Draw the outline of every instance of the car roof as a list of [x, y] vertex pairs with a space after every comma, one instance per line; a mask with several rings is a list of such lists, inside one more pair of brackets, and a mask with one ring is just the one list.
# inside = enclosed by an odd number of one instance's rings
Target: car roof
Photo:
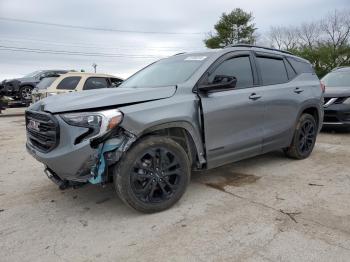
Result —
[[49, 69], [45, 70], [39, 70], [37, 71], [44, 72], [50, 72], [54, 71], [54, 72], [58, 71], [63, 72], [68, 72], [71, 70], [59, 69]]
[[219, 54], [223, 54], [234, 51], [254, 51], [268, 53], [277, 55], [281, 55], [289, 57], [308, 63], [310, 63], [309, 61], [303, 58], [297, 56], [287, 51], [261, 46], [245, 44], [237, 44], [233, 45], [230, 45], [223, 48], [217, 49], [208, 49], [201, 51], [184, 53], [180, 53], [175, 55], [207, 55], [209, 56], [215, 53]]
[[96, 73], [80, 72], [68, 72], [62, 75], [63, 76], [81, 76], [102, 77], [106, 77], [117, 78], [122, 79], [122, 78], [114, 76], [115, 75], [104, 74], [100, 73]]

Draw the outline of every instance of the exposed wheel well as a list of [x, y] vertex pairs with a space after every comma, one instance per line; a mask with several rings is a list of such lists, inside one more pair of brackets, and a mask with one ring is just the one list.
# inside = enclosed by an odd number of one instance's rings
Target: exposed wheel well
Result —
[[24, 85], [20, 85], [19, 88], [20, 89], [26, 87], [34, 88], [36, 86], [32, 84], [22, 84]]
[[172, 139], [181, 145], [187, 154], [189, 158], [192, 167], [196, 167], [197, 159], [197, 154], [195, 144], [191, 136], [188, 131], [184, 128], [180, 127], [168, 127], [170, 128], [165, 128], [149, 132], [144, 133], [140, 138], [147, 136], [154, 135], [159, 135], [166, 136]]
[[304, 109], [304, 110], [301, 115], [305, 113], [309, 114], [313, 116], [318, 126], [320, 122], [318, 111], [317, 108], [313, 107], [311, 107], [309, 108]]

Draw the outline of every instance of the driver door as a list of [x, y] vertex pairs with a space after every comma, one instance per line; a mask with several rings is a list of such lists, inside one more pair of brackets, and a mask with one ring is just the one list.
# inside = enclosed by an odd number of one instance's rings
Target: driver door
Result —
[[254, 60], [249, 52], [234, 52], [224, 57], [210, 68], [206, 77], [200, 81], [199, 85], [203, 84], [208, 85], [217, 83], [218, 79], [222, 79], [235, 77], [237, 81], [235, 88], [203, 92], [199, 91], [202, 107], [205, 142], [208, 167], [211, 168], [259, 154], [262, 152], [264, 109], [263, 98], [259, 89], [257, 75], [255, 67]]

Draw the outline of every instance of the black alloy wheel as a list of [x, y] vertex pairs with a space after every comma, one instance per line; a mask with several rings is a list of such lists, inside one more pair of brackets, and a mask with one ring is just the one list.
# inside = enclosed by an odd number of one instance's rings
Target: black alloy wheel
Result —
[[312, 115], [304, 113], [300, 118], [297, 124], [295, 129], [293, 138], [290, 146], [284, 149], [285, 154], [289, 157], [296, 159], [304, 159], [308, 157], [312, 152], [315, 144], [318, 131], [318, 127], [314, 117]]
[[147, 213], [158, 212], [167, 209], [177, 202], [185, 192], [190, 180], [190, 166], [189, 159], [184, 149], [176, 142], [168, 137], [154, 136], [149, 136], [138, 141], [122, 158], [116, 167], [114, 174], [114, 182], [118, 196], [122, 199], [124, 203], [139, 211]]
[[316, 128], [313, 122], [309, 120], [306, 120], [303, 124], [300, 129], [299, 136], [299, 151], [303, 154], [308, 154], [313, 147], [316, 137]]
[[134, 165], [132, 175], [130, 176], [132, 189], [134, 193], [142, 202], [149, 203], [158, 203], [170, 199], [174, 195], [183, 176], [183, 171], [180, 165], [179, 160], [173, 153], [165, 148], [154, 147], [149, 149], [142, 155], [137, 160]]

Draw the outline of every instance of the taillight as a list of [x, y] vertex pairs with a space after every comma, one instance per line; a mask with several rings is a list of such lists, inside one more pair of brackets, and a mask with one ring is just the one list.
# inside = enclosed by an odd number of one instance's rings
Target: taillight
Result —
[[323, 84], [320, 80], [320, 86], [322, 93], [325, 93], [325, 87], [324, 82]]

